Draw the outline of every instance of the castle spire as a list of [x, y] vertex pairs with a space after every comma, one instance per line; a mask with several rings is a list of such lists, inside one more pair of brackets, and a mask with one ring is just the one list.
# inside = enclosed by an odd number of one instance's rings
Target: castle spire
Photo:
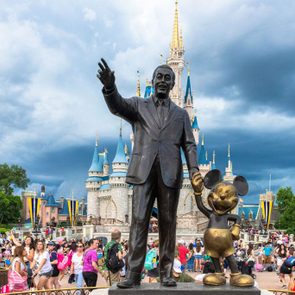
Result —
[[122, 138], [122, 119], [121, 121], [120, 132], [118, 141], [117, 146], [115, 157], [112, 163], [128, 163], [126, 157], [124, 149], [124, 144]]
[[136, 92], [136, 96], [140, 97], [141, 96], [140, 81], [140, 73], [138, 69], [137, 72], [137, 83]]
[[98, 131], [96, 134], [96, 141], [95, 146], [98, 146]]
[[204, 134], [202, 134], [202, 141], [201, 145], [204, 146]]
[[172, 39], [171, 46], [170, 44], [171, 49], [181, 49], [182, 38], [180, 38], [179, 29], [178, 12], [178, 0], [176, 0], [175, 3], [175, 10], [174, 19], [173, 30]]
[[216, 158], [216, 154], [214, 149], [213, 152], [212, 163], [211, 167], [212, 171], [214, 169], [216, 169], [216, 160], [215, 162]]
[[180, 36], [179, 23], [178, 0], [175, 0], [175, 9], [173, 25], [172, 39], [170, 45], [170, 52], [169, 56], [167, 60], [167, 64], [172, 68], [175, 74], [175, 84], [173, 88], [170, 93], [170, 98], [171, 96], [172, 101], [182, 108], [183, 106], [182, 80], [182, 74], [184, 67], [184, 55], [183, 40], [181, 34]]

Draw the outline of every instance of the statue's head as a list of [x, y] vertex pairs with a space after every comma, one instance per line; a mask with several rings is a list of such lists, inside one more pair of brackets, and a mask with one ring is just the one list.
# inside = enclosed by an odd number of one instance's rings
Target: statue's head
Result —
[[167, 98], [169, 95], [170, 90], [172, 89], [175, 83], [175, 74], [170, 66], [164, 64], [159, 66], [155, 69], [155, 70], [153, 74], [152, 83], [155, 91], [155, 95], [162, 98]]
[[207, 173], [204, 179], [204, 186], [211, 190], [208, 196], [208, 204], [217, 215], [223, 215], [232, 210], [237, 206], [238, 202], [238, 195], [243, 196], [247, 194], [248, 190], [248, 184], [246, 179], [242, 176], [238, 176], [234, 178], [233, 183], [222, 181], [221, 171], [214, 169]]

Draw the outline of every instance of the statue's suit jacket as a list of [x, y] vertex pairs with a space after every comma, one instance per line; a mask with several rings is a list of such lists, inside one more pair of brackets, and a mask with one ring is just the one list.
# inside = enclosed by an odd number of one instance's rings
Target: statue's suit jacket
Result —
[[138, 97], [134, 97], [127, 99], [121, 97], [116, 88], [109, 91], [103, 90], [104, 97], [110, 111], [114, 114], [128, 121], [132, 126], [134, 137], [134, 145], [126, 178], [126, 182], [132, 184], [141, 184], [145, 183], [157, 155], [159, 158], [162, 178], [165, 185], [172, 188], [181, 188], [183, 175], [180, 147], [182, 147], [186, 158], [190, 176], [191, 177], [193, 172], [198, 171], [195, 140], [192, 131], [190, 120], [186, 111], [178, 106], [170, 100], [170, 106], [167, 119], [163, 125], [161, 126], [155, 104], [152, 96], [146, 99]]

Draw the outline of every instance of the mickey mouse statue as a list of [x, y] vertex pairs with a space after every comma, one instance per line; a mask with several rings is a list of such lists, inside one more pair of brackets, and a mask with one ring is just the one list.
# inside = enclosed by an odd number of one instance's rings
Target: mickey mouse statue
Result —
[[[238, 195], [242, 196], [247, 194], [248, 190], [248, 184], [246, 179], [242, 176], [235, 177], [233, 184], [222, 181], [221, 171], [214, 169], [207, 173], [204, 178], [197, 178], [192, 182], [194, 193], [198, 208], [205, 216], [209, 218], [209, 223], [204, 235], [204, 241], [206, 252], [211, 258], [215, 268], [215, 273], [208, 274], [202, 279], [205, 285], [217, 286], [225, 284], [226, 280], [220, 264], [220, 258], [226, 258], [231, 270], [230, 284], [234, 286], [243, 287], [250, 287], [254, 285], [254, 281], [251, 276], [240, 273], [234, 257], [234, 253], [233, 240], [239, 240], [240, 224], [241, 220], [239, 216], [229, 213], [238, 205]], [[201, 195], [202, 195], [203, 186], [211, 190], [207, 198], [208, 204], [212, 210], [210, 210], [204, 206]], [[229, 224], [230, 222], [234, 224], [231, 227]]]

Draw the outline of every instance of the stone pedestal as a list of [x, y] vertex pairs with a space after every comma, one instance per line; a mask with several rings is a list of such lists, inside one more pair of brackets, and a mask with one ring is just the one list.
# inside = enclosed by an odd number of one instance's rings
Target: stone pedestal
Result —
[[179, 295], [196, 295], [194, 294], [203, 295], [260, 295], [260, 290], [254, 287], [247, 288], [243, 288], [233, 287], [228, 284], [223, 286], [213, 287], [201, 285], [194, 283], [178, 283], [177, 287], [173, 287], [167, 288], [168, 287], [163, 287], [158, 283], [154, 283], [150, 284], [144, 283], [140, 287], [131, 289], [121, 289], [117, 288], [115, 283], [109, 290], [109, 295], [159, 295]]

